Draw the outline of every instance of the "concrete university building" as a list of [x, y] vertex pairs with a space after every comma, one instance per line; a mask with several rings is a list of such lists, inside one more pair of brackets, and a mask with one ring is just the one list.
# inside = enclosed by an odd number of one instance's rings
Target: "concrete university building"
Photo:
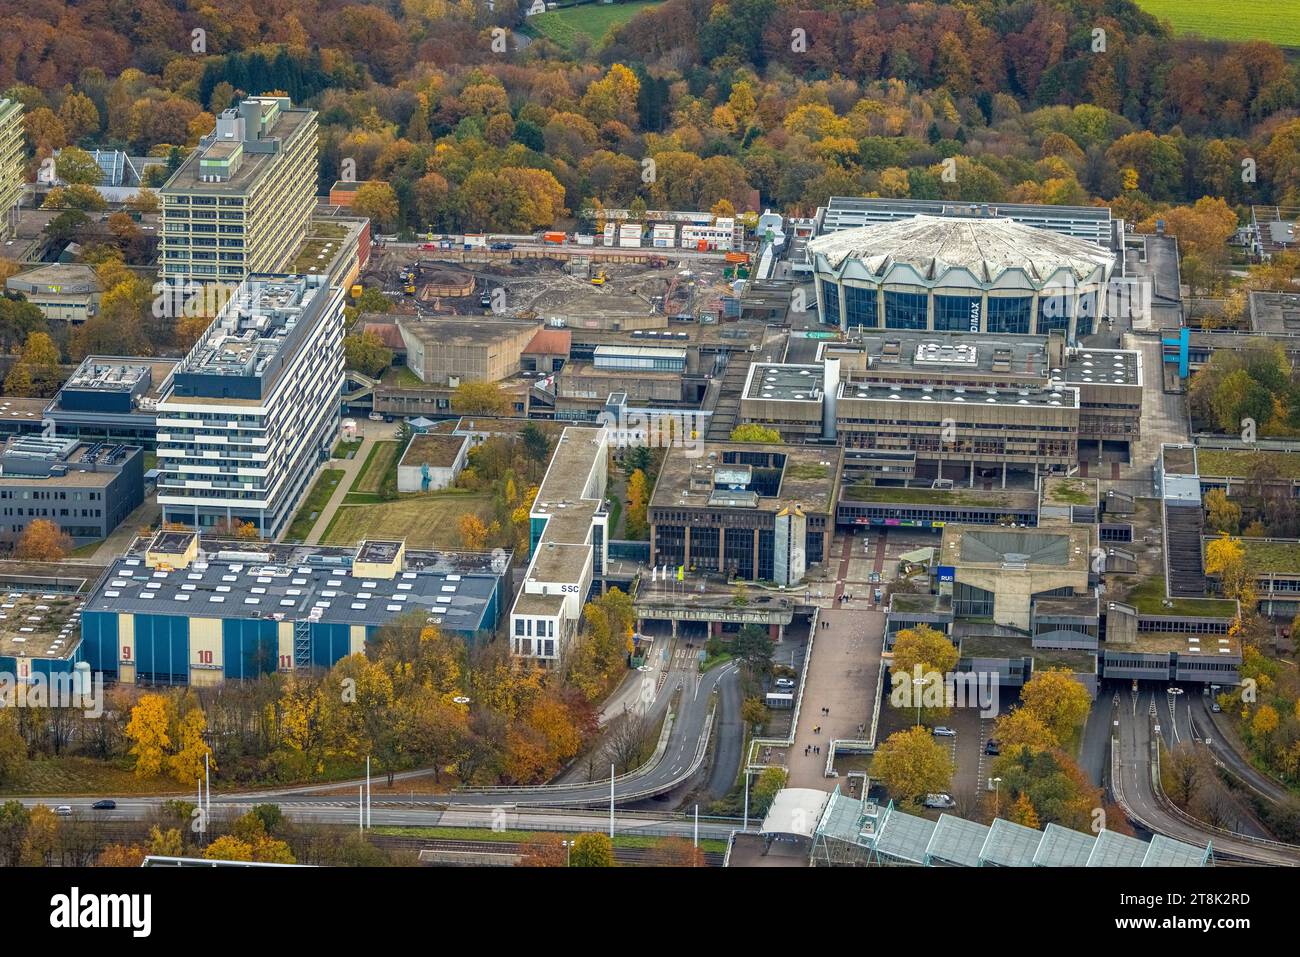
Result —
[[161, 189], [162, 209], [160, 241], [161, 276], [165, 281], [238, 282], [251, 273], [284, 272], [307, 234], [315, 201], [317, 169], [317, 112], [293, 107], [288, 97], [251, 97], [219, 115], [215, 131], [201, 140], [198, 149], [181, 165]]
[[16, 540], [33, 520], [52, 521], [78, 545], [104, 539], [143, 502], [143, 452], [138, 446], [81, 442], [76, 439], [30, 435], [11, 438], [0, 452], [0, 539]]
[[348, 655], [362, 653], [375, 631], [404, 614], [419, 613], [425, 622], [469, 641], [496, 629], [504, 599], [509, 556], [496, 557], [480, 553], [408, 552], [402, 541], [367, 541], [356, 547], [262, 545], [237, 551], [208, 551], [196, 532], [161, 531], [112, 562], [80, 607], [80, 641], [68, 654], [106, 677], [123, 683], [213, 685], [229, 679], [255, 678], [265, 673], [329, 667]]
[[592, 588], [593, 580], [602, 576], [608, 560], [608, 512], [605, 502], [610, 433], [604, 428], [567, 427], [562, 433], [530, 513], [530, 559], [524, 582], [511, 609], [509, 631], [512, 655], [549, 668], [557, 667], [576, 644], [583, 607]]
[[917, 215], [910, 218], [829, 233], [808, 242], [808, 255], [813, 265], [820, 322], [846, 330], [920, 330], [973, 333], [1063, 335], [1071, 344], [1092, 333], [1105, 307], [1107, 289], [1114, 267], [1114, 255], [1095, 242], [989, 215], [969, 217]]
[[321, 276], [253, 276], [243, 283], [171, 376], [169, 391], [157, 402], [158, 492], [164, 520], [201, 529], [222, 523], [251, 522], [265, 539], [279, 536], [329, 451], [338, 426], [343, 375], [343, 289], [330, 287]]
[[8, 238], [15, 233], [16, 210], [24, 189], [25, 175], [25, 140], [22, 104], [16, 100], [0, 97], [0, 239]]
[[837, 483], [844, 451], [837, 447], [726, 443], [705, 443], [697, 458], [680, 448], [669, 449], [649, 504], [648, 519], [651, 529], [651, 563], [786, 585], [802, 582], [809, 565], [823, 561], [829, 527], [834, 519]]
[[984, 334], [902, 332], [861, 335], [844, 344], [825, 345], [816, 364], [752, 363], [740, 402], [740, 422], [774, 428], [790, 442], [837, 441], [847, 449], [846, 464], [861, 478], [900, 480], [940, 477], [974, 486], [978, 471], [1004, 482], [1008, 472], [1066, 471], [1107, 449], [1127, 457], [1140, 437], [1143, 373], [1140, 352], [1066, 346], [1063, 336], [996, 337]]

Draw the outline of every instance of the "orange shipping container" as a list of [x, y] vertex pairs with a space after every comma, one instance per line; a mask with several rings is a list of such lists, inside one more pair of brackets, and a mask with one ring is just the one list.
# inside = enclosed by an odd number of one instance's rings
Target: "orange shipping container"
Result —
[[551, 231], [543, 233], [543, 240], [548, 243], [563, 244], [566, 240], [566, 236], [565, 232]]

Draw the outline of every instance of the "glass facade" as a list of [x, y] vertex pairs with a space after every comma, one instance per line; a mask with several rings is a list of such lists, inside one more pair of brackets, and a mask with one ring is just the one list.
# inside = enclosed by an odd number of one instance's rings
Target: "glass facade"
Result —
[[934, 329], [943, 331], [974, 332], [980, 331], [980, 322], [982, 305], [980, 296], [956, 296], [935, 294], [935, 312]]
[[1054, 332], [1058, 332], [1068, 337], [1070, 316], [1072, 304], [1071, 300], [1068, 296], [1045, 293], [1040, 295], [1036, 331], [1040, 335], [1046, 335]]
[[886, 291], [884, 295], [885, 305], [885, 327], [890, 329], [926, 330], [928, 317], [927, 293], [907, 293]]
[[1029, 334], [1032, 304], [1032, 297], [996, 297], [990, 296], [988, 300], [988, 319], [987, 332], [994, 333]]
[[848, 328], [859, 326], [870, 328], [878, 328], [877, 290], [873, 288], [865, 288], [845, 285], [844, 289], [846, 313], [846, 323]]
[[824, 324], [840, 326], [839, 289], [838, 284], [823, 280], [821, 284], [822, 294], [822, 320]]

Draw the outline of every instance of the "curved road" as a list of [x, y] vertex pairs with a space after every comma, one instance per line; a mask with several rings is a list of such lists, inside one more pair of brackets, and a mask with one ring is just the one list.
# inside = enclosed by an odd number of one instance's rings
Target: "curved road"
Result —
[[1153, 728], [1158, 725], [1169, 744], [1195, 738], [1195, 728], [1189, 708], [1175, 704], [1174, 715], [1170, 714], [1167, 694], [1162, 690], [1143, 690], [1136, 696], [1120, 694], [1118, 706], [1113, 708], [1114, 719], [1118, 726], [1114, 728], [1111, 789], [1116, 799], [1135, 822], [1156, 833], [1199, 846], [1211, 845], [1216, 856], [1275, 866], [1300, 866], [1300, 847], [1259, 840], [1211, 827], [1178, 812], [1163, 794], [1157, 794], [1152, 778], [1156, 740]]
[[[670, 791], [691, 777], [704, 762], [708, 741], [715, 725], [724, 729], [724, 738], [718, 741], [718, 755], [732, 762], [731, 779], [738, 773], [740, 743], [726, 740], [740, 731], [737, 664], [730, 661], [699, 676], [693, 657], [674, 666], [658, 693], [653, 711], [666, 706], [676, 691], [680, 691], [673, 724], [662, 755], [639, 769], [614, 780], [615, 804], [625, 804]], [[411, 800], [373, 801], [372, 822], [394, 823], [385, 807], [402, 807], [420, 815], [420, 823], [428, 824], [428, 812], [449, 805], [503, 810], [518, 807], [605, 807], [610, 801], [610, 784], [608, 780], [570, 784], [464, 790], [434, 795], [415, 794]], [[230, 805], [277, 803], [293, 807], [353, 808], [338, 815], [344, 824], [355, 819], [357, 800], [348, 793], [365, 782], [354, 780], [271, 790], [213, 795], [213, 804]], [[88, 812], [95, 798], [72, 799], [56, 796], [20, 798], [26, 804], [67, 805]], [[120, 811], [151, 808], [178, 795], [126, 799], [117, 803]], [[427, 768], [394, 774], [394, 782], [428, 776]], [[195, 794], [178, 796], [193, 800]]]

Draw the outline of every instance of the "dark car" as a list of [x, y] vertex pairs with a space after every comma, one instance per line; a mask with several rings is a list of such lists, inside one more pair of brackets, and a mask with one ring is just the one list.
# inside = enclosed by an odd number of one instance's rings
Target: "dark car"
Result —
[[490, 249], [494, 251], [508, 251], [514, 249], [514, 243], [506, 242], [491, 243]]
[[989, 755], [996, 756], [1000, 755], [1000, 746], [999, 742], [993, 739], [989, 739], [985, 745], [985, 753]]
[[116, 804], [114, 800], [108, 799], [103, 799], [93, 803], [92, 808], [98, 810], [111, 810], [116, 809]]

